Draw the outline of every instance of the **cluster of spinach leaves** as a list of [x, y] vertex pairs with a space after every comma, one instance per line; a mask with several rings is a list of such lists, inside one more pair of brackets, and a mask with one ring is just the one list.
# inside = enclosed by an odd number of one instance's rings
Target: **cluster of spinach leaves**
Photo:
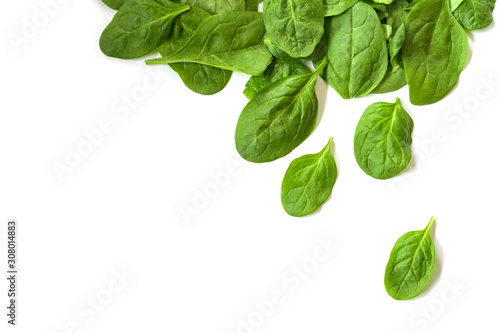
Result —
[[[272, 161], [287, 155], [304, 141], [315, 128], [318, 114], [318, 101], [315, 89], [316, 78], [320, 76], [345, 99], [395, 91], [408, 84], [410, 101], [417, 105], [434, 103], [446, 96], [456, 84], [467, 59], [468, 43], [464, 29], [481, 29], [491, 24], [495, 0], [264, 0], [262, 13], [258, 12], [259, 0], [102, 0], [110, 7], [118, 11], [99, 39], [101, 50], [108, 56], [126, 59], [143, 57], [157, 49], [162, 57], [146, 60], [147, 64], [167, 64], [177, 73], [188, 88], [200, 94], [209, 95], [219, 92], [229, 83], [233, 70], [251, 75], [243, 93], [250, 100], [241, 113], [236, 127], [235, 144], [238, 152], [246, 160], [259, 163]], [[355, 132], [354, 153], [360, 168], [373, 178], [386, 179], [399, 174], [410, 162], [413, 122], [397, 98], [395, 103], [377, 103], [370, 105], [361, 118]], [[319, 208], [314, 191], [302, 191], [296, 203], [289, 201], [296, 196], [283, 194], [285, 210], [293, 216], [315, 211], [309, 207], [299, 213], [289, 208], [303, 199]], [[316, 69], [313, 73], [302, 63], [312, 61]], [[326, 172], [337, 174], [334, 161]], [[332, 192], [329, 186], [317, 190]]]
[[[108, 56], [125, 59], [144, 57], [157, 49], [162, 57], [146, 60], [146, 64], [167, 64], [177, 73], [188, 88], [199, 94], [210, 95], [221, 91], [228, 83], [234, 70], [251, 75], [243, 93], [249, 99], [236, 124], [235, 141], [237, 150], [244, 159], [255, 163], [269, 162], [285, 156], [306, 140], [316, 126], [318, 114], [318, 101], [315, 88], [316, 79], [319, 75], [345, 99], [395, 91], [408, 85], [410, 101], [416, 105], [435, 103], [446, 96], [456, 84], [467, 59], [468, 43], [465, 30], [482, 29], [491, 23], [495, 0], [264, 0], [263, 13], [258, 12], [259, 0], [101, 0], [108, 6], [118, 11], [100, 37], [100, 49]], [[413, 121], [398, 99], [393, 103], [378, 102], [369, 106], [359, 121], [354, 138], [354, 155], [360, 168], [374, 178], [385, 179], [395, 176], [406, 168], [411, 158]], [[282, 180], [281, 199], [284, 210], [292, 216], [305, 216], [317, 210], [330, 196], [337, 177], [337, 167], [332, 152], [332, 137], [319, 153], [301, 156], [291, 162]], [[433, 218], [424, 230], [410, 232], [399, 238], [391, 253], [385, 275], [385, 287], [390, 296], [398, 300], [413, 298], [421, 292], [431, 277], [435, 260], [435, 250], [430, 234]], [[316, 69], [313, 73], [303, 62], [312, 61]]]

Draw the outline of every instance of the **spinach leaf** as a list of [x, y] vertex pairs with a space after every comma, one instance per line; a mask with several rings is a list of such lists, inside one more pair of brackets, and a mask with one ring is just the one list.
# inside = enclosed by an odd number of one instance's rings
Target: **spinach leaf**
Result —
[[251, 11], [258, 12], [258, 10], [259, 0], [246, 0], [245, 3], [245, 11]]
[[394, 32], [396, 32], [405, 22], [409, 13], [404, 9], [409, 3], [405, 0], [395, 0], [394, 2], [387, 6], [387, 16], [386, 23], [392, 26]]
[[328, 17], [325, 21], [325, 31], [328, 49], [327, 57], [328, 63], [321, 76], [345, 99], [366, 95], [374, 89], [382, 80], [387, 70], [388, 56], [386, 43], [383, 29], [374, 9], [364, 2], [359, 2], [339, 16]]
[[269, 38], [276, 47], [284, 51], [292, 57], [306, 57], [312, 54], [323, 34], [324, 14], [322, 0], [264, 0], [263, 15], [264, 21]]
[[214, 14], [231, 11], [246, 11], [246, 4], [245, 0], [180, 0], [181, 3], [186, 4], [204, 9], [211, 14]]
[[259, 91], [273, 82], [281, 78], [290, 76], [295, 75], [306, 74], [310, 74], [311, 72], [309, 68], [301, 63], [297, 62], [285, 62], [275, 59], [269, 66], [266, 70], [263, 75], [259, 76], [252, 76], [246, 84], [245, 88], [243, 92], [248, 99], [252, 99]]
[[109, 56], [125, 59], [137, 58], [148, 54], [163, 42], [170, 29], [175, 17], [183, 12], [189, 10], [189, 6], [183, 5], [177, 5], [176, 8], [168, 8], [159, 4], [152, 0], [129, 0], [118, 10], [113, 19], [103, 32], [100, 39], [100, 47], [103, 53]]
[[456, 84], [467, 59], [468, 53], [468, 43], [466, 35], [463, 29], [453, 16], [451, 12], [449, 0], [419, 0], [410, 12], [407, 19], [404, 45], [402, 51], [403, 61], [407, 80], [409, 87], [410, 99], [413, 104], [418, 105], [430, 104], [438, 101], [447, 95]]
[[337, 167], [331, 151], [332, 138], [330, 138], [325, 148], [317, 154], [311, 154], [300, 157], [292, 161], [286, 172], [282, 182], [281, 193], [281, 201], [284, 209], [290, 215], [298, 217], [310, 214], [317, 210], [327, 199], [330, 195], [337, 177]]
[[306, 57], [295, 58], [290, 56], [289, 54], [275, 46], [270, 39], [267, 33], [264, 37], [264, 44], [268, 47], [269, 51], [273, 54], [273, 56], [282, 61], [289, 62], [300, 62], [315, 61], [320, 60], [326, 55], [327, 51], [326, 39], [324, 34], [316, 46], [312, 54]]
[[239, 118], [236, 129], [235, 140], [237, 150], [242, 157], [248, 161], [257, 163], [273, 161], [286, 155], [298, 146], [310, 135], [316, 124], [318, 112], [318, 102], [315, 90], [316, 77], [327, 63], [323, 62], [314, 73], [290, 76], [279, 79], [258, 92], [249, 102], [243, 110]]
[[431, 227], [434, 221], [434, 217], [432, 217], [426, 228], [423, 230], [409, 232], [400, 237], [397, 241], [391, 252], [390, 257], [385, 272], [384, 282], [387, 293], [393, 298], [397, 300], [408, 300], [420, 294], [430, 279], [432, 275], [435, 263], [435, 249], [434, 244], [430, 236]]
[[364, 112], [356, 128], [354, 139], [354, 152], [356, 160], [360, 168], [367, 174], [378, 179], [387, 179], [396, 175], [406, 168], [412, 156], [411, 147], [412, 139], [411, 134], [414, 126], [413, 121], [409, 114], [401, 106], [399, 98], [396, 98], [396, 103], [391, 103], [379, 102], [371, 104]]
[[404, 24], [402, 24], [391, 39], [388, 46], [389, 50], [389, 62], [388, 66], [387, 71], [383, 79], [377, 87], [373, 91], [373, 93], [385, 93], [394, 91], [398, 90], [406, 85], [406, 78], [404, 70], [401, 66], [400, 53], [401, 48], [403, 44], [404, 40], [405, 29]]
[[465, 29], [470, 30], [481, 29], [487, 27], [491, 23], [493, 19], [492, 15], [494, 8], [495, 4], [495, 0], [463, 0], [457, 8], [454, 13], [455, 17], [458, 21]]
[[323, 0], [324, 11], [324, 15], [327, 16], [333, 16], [338, 15], [342, 13], [353, 6], [358, 0]]
[[383, 79], [379, 84], [372, 92], [378, 94], [386, 93], [396, 91], [407, 85], [406, 78], [404, 69], [400, 65], [396, 64], [389, 63], [387, 71]]
[[[168, 65], [177, 73], [188, 88], [197, 93], [205, 95], [212, 95], [222, 90], [230, 80], [232, 72], [223, 69], [196, 63], [173, 63]], [[170, 33], [165, 42], [158, 47], [158, 51], [164, 57], [174, 53], [184, 45], [194, 33], [202, 21], [211, 15], [203, 9], [197, 7], [193, 7], [188, 11], [183, 13], [176, 18]]]
[[203, 20], [196, 31], [181, 49], [175, 53], [162, 58], [146, 60], [146, 64], [160, 64], [184, 62], [193, 62], [233, 71], [237, 71], [253, 75], [262, 75], [272, 59], [272, 55], [262, 41], [265, 31], [261, 13], [255, 12], [242, 12], [236, 11], [222, 13], [213, 15]]
[[455, 11], [460, 5], [464, 0], [452, 0], [450, 1], [451, 11], [454, 12], [455, 12]]
[[124, 3], [128, 1], [129, 0], [102, 0], [104, 4], [105, 4], [109, 7], [116, 10], [120, 9], [120, 8]]

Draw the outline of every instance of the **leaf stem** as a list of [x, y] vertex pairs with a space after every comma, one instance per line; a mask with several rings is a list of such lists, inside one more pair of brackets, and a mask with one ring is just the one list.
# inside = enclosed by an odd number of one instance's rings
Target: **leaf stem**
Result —
[[324, 68], [327, 64], [327, 58], [325, 58], [316, 69], [314, 73], [314, 76], [317, 76]]

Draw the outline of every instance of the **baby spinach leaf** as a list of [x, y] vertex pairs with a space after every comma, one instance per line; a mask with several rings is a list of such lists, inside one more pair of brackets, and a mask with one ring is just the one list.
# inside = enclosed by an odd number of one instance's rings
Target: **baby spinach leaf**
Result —
[[412, 139], [411, 135], [413, 128], [413, 121], [409, 114], [401, 106], [399, 98], [396, 98], [396, 103], [391, 103], [379, 102], [371, 104], [364, 112], [356, 128], [354, 139], [354, 152], [356, 160], [361, 169], [367, 174], [378, 179], [387, 179], [396, 175], [406, 168], [412, 156], [411, 147]]
[[397, 241], [391, 252], [390, 257], [385, 272], [384, 282], [387, 293], [393, 298], [397, 300], [407, 300], [417, 296], [421, 293], [429, 281], [432, 275], [435, 263], [435, 249], [434, 244], [430, 236], [431, 227], [434, 221], [434, 217], [432, 217], [426, 228], [423, 230], [409, 232], [400, 237]]
[[402, 52], [406, 77], [409, 87], [410, 99], [413, 104], [418, 105], [430, 104], [438, 101], [447, 95], [456, 84], [467, 59], [468, 53], [468, 43], [466, 35], [463, 29], [453, 16], [451, 12], [449, 0], [419, 0], [407, 17], [405, 37]]
[[128, 1], [129, 0], [102, 0], [104, 4], [105, 4], [109, 7], [116, 10], [120, 9], [120, 8], [124, 3]]
[[405, 22], [409, 12], [404, 9], [409, 3], [405, 0], [395, 0], [394, 2], [387, 6], [387, 16], [386, 23], [392, 26], [394, 34]]
[[252, 76], [246, 84], [245, 88], [243, 92], [248, 99], [252, 99], [259, 91], [273, 82], [281, 78], [290, 76], [295, 75], [306, 74], [310, 74], [311, 72], [309, 68], [301, 63], [297, 62], [285, 62], [275, 59], [269, 66], [266, 70], [263, 75], [259, 76]]
[[168, 8], [159, 4], [152, 0], [129, 0], [119, 9], [110, 23], [103, 32], [100, 39], [100, 47], [103, 53], [109, 56], [125, 59], [135, 58], [147, 55], [151, 52], [164, 41], [176, 16], [188, 10], [190, 6], [184, 5], [178, 5], [174, 8]]
[[286, 172], [282, 182], [281, 193], [281, 201], [284, 209], [290, 215], [298, 217], [310, 214], [317, 210], [327, 199], [330, 195], [337, 177], [337, 167], [331, 151], [332, 138], [330, 138], [325, 148], [317, 154], [311, 154], [302, 156], [292, 161]]
[[259, 91], [249, 102], [243, 110], [239, 118], [236, 129], [235, 140], [237, 150], [242, 157], [248, 161], [257, 163], [273, 161], [286, 155], [298, 146], [308, 137], [315, 127], [318, 113], [318, 103], [315, 90], [316, 77], [327, 63], [323, 62], [314, 73], [290, 76], [279, 79]]
[[[230, 80], [232, 72], [223, 69], [196, 63], [173, 63], [168, 65], [177, 73], [188, 88], [197, 93], [205, 95], [212, 95], [222, 90]], [[192, 7], [189, 11], [183, 13], [176, 18], [170, 33], [165, 42], [157, 48], [162, 56], [166, 56], [173, 54], [185, 44], [194, 33], [202, 21], [211, 15], [203, 9], [196, 7]]]
[[327, 16], [333, 16], [338, 15], [342, 13], [354, 5], [358, 0], [323, 0], [324, 11], [324, 15]]
[[214, 14], [231, 11], [245, 11], [246, 7], [246, 3], [245, 0], [180, 0], [181, 3], [201, 8], [205, 10], [211, 14]]
[[359, 2], [340, 15], [327, 18], [325, 22], [325, 31], [328, 49], [327, 57], [328, 63], [321, 76], [345, 99], [366, 95], [374, 89], [382, 80], [387, 70], [388, 56], [386, 43], [383, 29], [374, 9], [364, 2]]
[[495, 4], [495, 0], [463, 0], [457, 8], [454, 13], [455, 17], [458, 21], [465, 29], [470, 30], [481, 29], [487, 27], [491, 23], [493, 19], [492, 15], [494, 8]]
[[253, 75], [262, 75], [272, 59], [272, 55], [262, 41], [265, 31], [261, 13], [255, 12], [242, 12], [237, 11], [221, 13], [213, 15], [203, 20], [196, 31], [182, 48], [173, 54], [162, 58], [146, 60], [147, 65], [186, 62], [193, 62], [233, 71], [237, 71]]
[[306, 57], [312, 54], [323, 34], [324, 14], [322, 0], [264, 0], [263, 15], [264, 21], [269, 38], [276, 47], [284, 51], [292, 57]]
[[289, 54], [275, 46], [270, 39], [267, 33], [264, 37], [264, 44], [268, 47], [269, 51], [273, 54], [274, 57], [285, 62], [300, 62], [315, 61], [320, 60], [325, 56], [327, 52], [327, 48], [325, 35], [322, 37], [316, 46], [312, 54], [306, 57], [295, 58], [290, 56]]

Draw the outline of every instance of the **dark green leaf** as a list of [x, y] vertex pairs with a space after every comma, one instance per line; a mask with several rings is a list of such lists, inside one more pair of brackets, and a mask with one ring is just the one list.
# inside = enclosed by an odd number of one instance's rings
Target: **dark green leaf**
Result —
[[245, 0], [180, 0], [180, 2], [186, 4], [194, 6], [201, 8], [205, 10], [211, 14], [214, 14], [231, 11], [246, 11], [246, 5]]
[[[173, 63], [169, 66], [176, 71], [186, 86], [194, 92], [205, 95], [212, 95], [222, 90], [230, 80], [232, 72], [223, 69], [196, 63]], [[171, 32], [164, 43], [157, 48], [163, 57], [173, 54], [183, 46], [195, 32], [201, 22], [211, 14], [202, 9], [197, 7], [193, 7], [188, 11], [183, 13], [175, 19]]]
[[315, 126], [318, 113], [318, 103], [315, 90], [316, 76], [326, 63], [324, 62], [314, 73], [290, 76], [279, 79], [258, 92], [249, 102], [243, 110], [239, 118], [236, 129], [235, 138], [236, 147], [240, 155], [246, 160], [259, 163], [273, 161], [286, 155], [302, 143], [310, 134]]
[[463, 0], [457, 8], [454, 13], [455, 17], [458, 21], [465, 29], [470, 30], [481, 29], [486, 27], [492, 22], [493, 18], [492, 14], [494, 9], [495, 4], [495, 0]]
[[296, 58], [292, 57], [282, 50], [275, 46], [269, 38], [267, 32], [264, 38], [264, 42], [267, 47], [274, 57], [278, 58], [280, 60], [287, 62], [299, 62], [316, 61], [320, 60], [325, 56], [327, 52], [327, 48], [325, 35], [324, 34], [316, 46], [312, 54], [307, 57]]
[[253, 12], [225, 12], [213, 15], [203, 20], [196, 31], [183, 47], [174, 54], [161, 58], [147, 60], [146, 64], [160, 64], [186, 62], [198, 63], [232, 71], [237, 71], [253, 75], [262, 75], [272, 59], [272, 55], [262, 41], [265, 31], [261, 13]]
[[101, 36], [100, 41], [100, 47], [103, 53], [109, 56], [126, 59], [136, 58], [147, 55], [158, 47], [165, 39], [176, 16], [188, 10], [190, 6], [182, 5], [178, 5], [174, 8], [168, 8], [159, 4], [152, 0], [129, 0], [118, 10], [110, 24], [106, 27]]
[[409, 88], [411, 102], [416, 105], [430, 104], [438, 101], [447, 95], [456, 84], [467, 59], [468, 53], [468, 43], [466, 35], [463, 29], [451, 13], [449, 0], [420, 0], [412, 9], [407, 17], [405, 40], [402, 51], [404, 67]]
[[248, 99], [252, 99], [259, 91], [273, 82], [281, 78], [290, 76], [294, 75], [307, 74], [311, 73], [310, 69], [306, 66], [301, 63], [297, 62], [285, 62], [275, 59], [271, 64], [266, 70], [262, 76], [252, 76], [246, 84], [245, 89], [243, 92]]
[[283, 207], [288, 214], [298, 217], [310, 214], [318, 209], [327, 199], [330, 195], [337, 177], [337, 167], [331, 151], [332, 138], [330, 138], [327, 145], [323, 150], [316, 154], [305, 155], [292, 161], [286, 172], [282, 183], [281, 194], [281, 200]]
[[284, 51], [292, 57], [297, 58], [310, 56], [323, 35], [324, 15], [322, 0], [266, 0], [263, 7], [264, 21], [269, 38], [276, 47]]
[[330, 85], [344, 98], [352, 98], [365, 95], [372, 91], [381, 81], [386, 73], [388, 60], [387, 46], [381, 24], [374, 9], [364, 2], [359, 2], [340, 15], [327, 18], [325, 22], [325, 31], [328, 48], [327, 58], [328, 63], [322, 75]]
[[401, 105], [398, 97], [395, 103], [378, 102], [370, 105], [363, 114], [356, 128], [354, 140], [354, 152], [356, 160], [360, 168], [367, 174], [378, 179], [387, 179], [393, 177], [406, 168], [412, 156], [411, 147], [412, 139], [411, 135], [413, 128], [413, 121], [410, 116]]
[[434, 244], [430, 236], [431, 227], [434, 221], [434, 217], [432, 217], [427, 227], [423, 230], [408, 232], [399, 238], [391, 252], [390, 257], [385, 272], [384, 282], [387, 293], [393, 298], [397, 300], [407, 300], [417, 296], [421, 293], [429, 281], [432, 275], [435, 263], [435, 249]]

